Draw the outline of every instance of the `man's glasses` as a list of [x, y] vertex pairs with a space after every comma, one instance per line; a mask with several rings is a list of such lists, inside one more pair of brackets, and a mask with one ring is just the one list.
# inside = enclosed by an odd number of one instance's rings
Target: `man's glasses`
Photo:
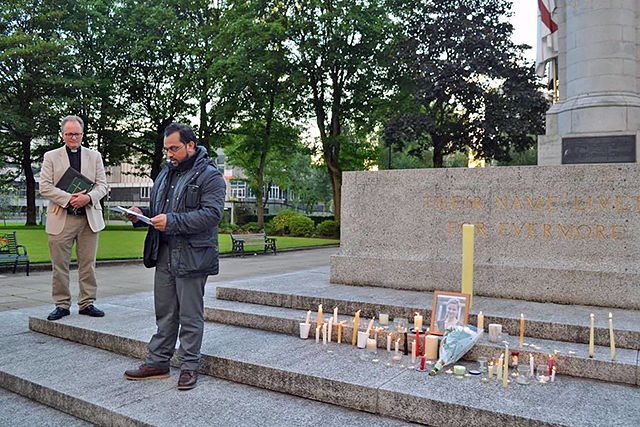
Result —
[[176, 153], [188, 144], [184, 144], [183, 142], [183, 144], [179, 146], [163, 147], [162, 152], [165, 154], [169, 153], [167, 152]]
[[72, 138], [75, 137], [80, 137], [84, 134], [82, 133], [64, 133], [63, 135], [66, 137]]

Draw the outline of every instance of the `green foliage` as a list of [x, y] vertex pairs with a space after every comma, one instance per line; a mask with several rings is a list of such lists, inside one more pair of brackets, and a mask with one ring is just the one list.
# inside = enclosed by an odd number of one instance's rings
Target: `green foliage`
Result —
[[283, 210], [276, 215], [270, 222], [271, 230], [272, 233], [277, 234], [286, 235], [290, 234], [290, 225], [292, 218], [300, 215], [291, 210]]
[[434, 167], [444, 167], [444, 155], [466, 151], [469, 146], [480, 157], [490, 160], [509, 160], [511, 147], [521, 152], [534, 145], [533, 135], [543, 133], [544, 114], [548, 106], [537, 83], [532, 64], [525, 64], [522, 54], [523, 48], [511, 42], [512, 25], [507, 21], [499, 18], [510, 14], [511, 3], [500, 0], [419, 0], [409, 3], [404, 11], [406, 26], [394, 49], [395, 60], [391, 69], [398, 90], [394, 99], [396, 108], [391, 111], [383, 135], [386, 146], [393, 145], [399, 148], [412, 143], [409, 155], [432, 149]]
[[318, 236], [340, 238], [340, 222], [333, 220], [326, 220], [317, 225], [316, 229], [316, 233]]
[[257, 222], [251, 222], [244, 224], [241, 228], [242, 231], [250, 233], [254, 233], [262, 231], [262, 230], [261, 226], [260, 228]]
[[314, 234], [315, 224], [310, 218], [300, 215], [296, 215], [291, 217], [289, 221], [289, 234], [294, 237], [310, 237]]

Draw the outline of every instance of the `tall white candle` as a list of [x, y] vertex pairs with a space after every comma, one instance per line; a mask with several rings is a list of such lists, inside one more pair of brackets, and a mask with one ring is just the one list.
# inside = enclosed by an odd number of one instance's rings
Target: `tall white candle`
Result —
[[555, 365], [552, 369], [551, 380], [551, 382], [554, 382], [556, 373], [556, 368]]
[[416, 355], [416, 343], [414, 339], [411, 344], [411, 359], [412, 363], [415, 363]]
[[391, 345], [392, 339], [391, 334], [388, 334], [387, 337], [387, 351], [390, 352], [391, 350]]
[[327, 341], [330, 342], [331, 342], [332, 330], [332, 323], [331, 318], [327, 320], [328, 326], [328, 330]]
[[483, 332], [484, 330], [484, 316], [482, 311], [480, 311], [478, 315], [477, 322], [477, 326], [478, 332]]
[[310, 324], [311, 312], [311, 310], [308, 310], [305, 323], [308, 324]]
[[394, 349], [395, 355], [398, 355], [399, 351], [399, 339], [395, 341], [394, 345]]
[[322, 325], [322, 336], [323, 344], [326, 345], [327, 343], [327, 325], [328, 324], [324, 323]]
[[610, 344], [611, 360], [614, 361], [615, 359], [615, 342], [613, 326], [612, 314], [610, 311], [609, 316], [609, 324], [610, 340]]
[[338, 309], [336, 306], [333, 311], [333, 322], [331, 323], [337, 324], [338, 322]]
[[423, 316], [416, 312], [416, 314], [414, 317], [414, 326], [416, 330], [422, 330], [423, 320]]
[[503, 366], [502, 368], [503, 362], [503, 355], [500, 355], [496, 368], [497, 378], [499, 380], [503, 379], [502, 378]]
[[589, 345], [589, 357], [592, 358], [594, 357], [594, 315], [592, 312], [590, 315], [590, 324]]
[[322, 327], [318, 326], [317, 326], [316, 330], [315, 341], [317, 343], [319, 343], [320, 335], [320, 328]]
[[323, 312], [322, 305], [321, 303], [318, 307], [317, 318], [317, 326], [320, 326], [322, 323], [322, 318]]
[[370, 334], [374, 324], [375, 316], [370, 320], [366, 333], [367, 331], [367, 335], [369, 335]]
[[503, 388], [506, 388], [508, 384], [508, 374], [509, 354], [509, 349], [508, 345], [505, 345], [505, 355], [503, 363]]
[[530, 370], [529, 374], [530, 377], [534, 375], [534, 359], [532, 354], [530, 354], [530, 359], [529, 357], [530, 365]]

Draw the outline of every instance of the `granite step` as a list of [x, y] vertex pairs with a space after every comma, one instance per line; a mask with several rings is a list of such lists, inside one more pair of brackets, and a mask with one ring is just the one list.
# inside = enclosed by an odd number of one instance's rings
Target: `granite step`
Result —
[[[510, 349], [519, 351], [520, 360], [528, 361], [530, 356], [534, 357], [535, 365], [548, 362], [549, 354], [553, 355], [557, 369], [565, 375], [635, 385], [640, 385], [640, 369], [638, 365], [639, 351], [627, 349], [616, 349], [616, 361], [610, 360], [610, 347], [594, 346], [594, 358], [588, 358], [588, 345], [526, 337], [522, 348], [519, 348], [519, 336], [503, 336], [499, 343], [490, 342], [486, 333], [462, 359], [475, 362], [479, 356], [497, 359], [504, 350], [504, 343], [508, 343]], [[299, 337], [299, 323], [305, 321], [307, 312], [303, 310], [228, 301], [208, 299], [205, 309], [205, 317], [207, 321], [286, 334]], [[403, 334], [398, 335], [393, 329], [374, 322], [374, 326], [381, 329], [377, 336], [377, 346], [383, 353], [387, 351], [387, 336], [392, 334], [392, 340], [401, 338], [400, 348], [403, 349], [404, 338]], [[351, 345], [353, 331], [353, 317], [338, 315], [338, 321], [344, 321], [342, 345]], [[317, 314], [312, 313], [309, 339], [315, 342]], [[333, 327], [330, 340], [337, 344], [338, 336], [337, 328]], [[416, 338], [414, 334], [408, 333], [408, 347], [410, 352], [410, 342]], [[361, 330], [364, 330], [369, 319], [362, 319]]]
[[[13, 413], [3, 406], [0, 425], [25, 426], [83, 426], [172, 427], [176, 426], [203, 427], [252, 426], [293, 427], [317, 425], [339, 427], [348, 426], [410, 426], [415, 424], [280, 393], [201, 374], [196, 388], [186, 392], [177, 390], [178, 369], [172, 368], [170, 379], [134, 382], [126, 380], [122, 375], [125, 370], [137, 366], [140, 361], [131, 357], [37, 333], [29, 332], [8, 339], [9, 349], [0, 354], [0, 390], [5, 389], [29, 399], [21, 408], [29, 407], [39, 418], [33, 421], [31, 414]], [[5, 390], [0, 396], [0, 402], [4, 403]], [[38, 348], [39, 352], [34, 354], [33, 347]]]
[[0, 425], [5, 426], [53, 427], [93, 427], [95, 424], [82, 420], [35, 401], [26, 398], [16, 393], [0, 388]]
[[[316, 269], [289, 274], [224, 283], [216, 288], [216, 299], [306, 310], [311, 310], [316, 313], [318, 305], [322, 304], [327, 315], [337, 306], [339, 313], [352, 315], [361, 309], [361, 316], [369, 318], [387, 312], [392, 317], [408, 318], [411, 322], [416, 311], [424, 315], [424, 325], [429, 327], [433, 302], [433, 292], [408, 291], [387, 288], [343, 285], [330, 283], [328, 269]], [[613, 314], [615, 344], [617, 348], [640, 350], [640, 310], [612, 309], [590, 306], [566, 305], [494, 298], [475, 296], [468, 323], [476, 325], [478, 312], [483, 311], [485, 331], [490, 323], [502, 324], [502, 331], [512, 335], [519, 334], [520, 316], [525, 315], [525, 336], [535, 338], [573, 343], [588, 344], [590, 313], [595, 315], [594, 343], [600, 346], [609, 346], [609, 312]]]
[[[484, 381], [478, 376], [458, 378], [446, 373], [431, 376], [417, 370], [402, 369], [381, 351], [379, 363], [362, 359], [363, 352], [349, 345], [320, 345], [285, 334], [259, 330], [254, 327], [242, 327], [207, 322], [205, 326], [201, 371], [213, 377], [378, 415], [438, 427], [466, 425], [471, 426], [579, 426], [583, 427], [636, 426], [640, 415], [640, 387], [570, 377], [559, 374], [554, 383], [521, 385], [512, 382], [506, 389], [495, 379]], [[129, 357], [142, 357], [148, 339], [155, 330], [151, 296], [143, 297], [138, 295], [119, 299], [119, 304], [102, 304], [109, 317], [98, 319], [70, 316], [55, 322], [46, 321], [44, 316], [32, 316], [29, 320], [30, 330], [108, 350]], [[114, 394], [123, 394], [128, 388], [140, 393], [139, 387], [121, 383], [120, 374], [125, 367], [103, 368], [100, 360], [93, 360], [99, 375], [94, 372], [92, 377], [102, 379], [107, 375], [119, 379], [110, 381], [121, 388]], [[169, 398], [175, 395], [165, 390], [167, 407], [179, 407]], [[211, 386], [204, 380], [196, 389], [204, 393]], [[67, 349], [66, 356], [75, 354], [75, 347]], [[323, 418], [318, 418], [316, 424], [325, 424]], [[344, 420], [342, 425], [354, 425]]]

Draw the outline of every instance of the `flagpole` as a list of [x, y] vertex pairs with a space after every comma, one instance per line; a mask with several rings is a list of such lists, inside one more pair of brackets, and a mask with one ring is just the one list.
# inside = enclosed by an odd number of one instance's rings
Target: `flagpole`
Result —
[[557, 103], [559, 101], [558, 90], [557, 66], [557, 57], [552, 59], [552, 71], [553, 77], [552, 75], [553, 83], [553, 103]]

